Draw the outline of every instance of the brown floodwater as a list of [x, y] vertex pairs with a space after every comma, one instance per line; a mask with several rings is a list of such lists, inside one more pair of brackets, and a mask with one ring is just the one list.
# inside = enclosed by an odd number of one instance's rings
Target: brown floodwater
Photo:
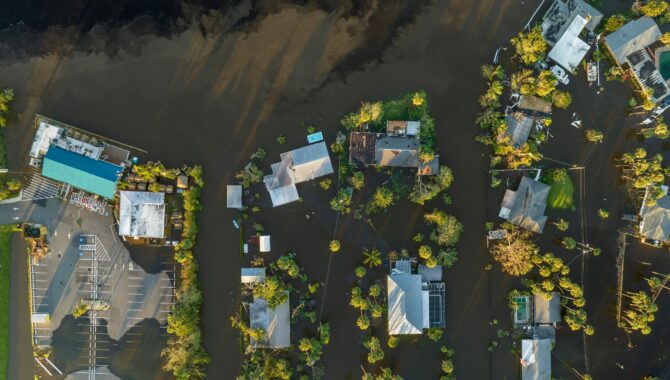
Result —
[[[206, 348], [212, 356], [209, 379], [231, 379], [238, 373], [240, 363], [238, 335], [227, 320], [239, 307], [239, 269], [245, 261], [239, 256], [239, 237], [230, 220], [237, 214], [225, 208], [225, 188], [259, 145], [269, 152], [262, 165], [265, 172], [282, 152], [305, 144], [305, 125], [313, 125], [332, 142], [343, 114], [356, 108], [362, 100], [386, 99], [419, 89], [426, 90], [437, 128], [436, 142], [443, 162], [454, 169], [453, 203], [448, 209], [466, 226], [459, 245], [459, 262], [445, 273], [447, 289], [446, 334], [438, 344], [427, 341], [403, 342], [382, 361], [407, 379], [437, 378], [440, 370], [439, 347], [442, 343], [456, 348], [456, 377], [466, 379], [509, 379], [518, 377], [519, 365], [506, 339], [492, 354], [487, 349], [499, 329], [510, 325], [505, 296], [518, 283], [497, 270], [485, 271], [490, 261], [483, 237], [485, 221], [495, 220], [502, 191], [489, 189], [487, 150], [473, 140], [480, 130], [474, 125], [482, 83], [478, 68], [523, 27], [539, 2], [507, 0], [413, 2], [396, 0], [351, 8], [325, 7], [316, 2], [301, 6], [265, 1], [260, 12], [247, 2], [232, 3], [224, 13], [211, 12], [192, 23], [182, 20], [173, 27], [143, 27], [141, 16], [110, 31], [94, 28], [84, 35], [56, 30], [27, 33], [34, 49], [18, 44], [5, 46], [0, 71], [0, 85], [15, 88], [17, 119], [10, 131], [10, 163], [20, 168], [32, 136], [29, 127], [36, 112], [147, 150], [147, 159], [162, 160], [166, 165], [203, 164], [206, 182], [196, 255], [199, 259], [205, 299], [202, 323]], [[587, 339], [588, 365], [594, 378], [635, 378], [645, 374], [666, 375], [668, 349], [663, 340], [669, 333], [670, 300], [659, 297], [661, 308], [650, 337], [632, 336], [636, 348], [628, 350], [626, 336], [615, 324], [612, 311], [615, 281], [616, 230], [621, 224], [616, 217], [625, 204], [613, 165], [616, 156], [640, 142], [629, 136], [635, 120], [625, 118], [623, 107], [630, 94], [629, 84], [605, 83], [599, 96], [580, 74], [570, 86], [575, 105], [569, 112], [555, 112], [551, 140], [541, 150], [552, 159], [586, 166], [584, 215], [588, 241], [603, 248], [602, 256], [586, 259], [584, 274], [588, 313], [597, 334]], [[348, 294], [355, 281], [353, 269], [362, 259], [361, 248], [375, 246], [385, 250], [415, 247], [410, 237], [423, 228], [422, 210], [403, 201], [390, 211], [373, 217], [372, 226], [346, 215], [340, 219], [336, 235], [343, 248], [333, 259], [328, 285], [319, 292], [318, 301], [324, 303], [322, 318], [330, 323], [333, 338], [322, 354], [328, 379], [359, 379], [366, 354]], [[325, 282], [328, 266], [327, 242], [331, 239], [337, 218], [327, 205], [335, 190], [323, 191], [316, 182], [298, 186], [304, 201], [271, 210], [265, 189], [252, 188], [250, 198], [258, 191], [263, 211], [251, 215], [249, 222], [261, 222], [273, 238], [273, 257], [291, 250], [312, 279]], [[582, 336], [560, 328], [553, 363], [554, 375], [568, 378], [585, 368]], [[670, 258], [666, 252], [632, 245], [628, 247], [626, 287], [634, 290], [642, 286], [636, 273], [646, 268], [638, 260], [655, 264], [658, 272], [670, 272]], [[125, 378], [147, 378], [143, 361], [124, 352], [123, 338], [109, 363]], [[586, 145], [580, 131], [568, 126], [572, 110], [582, 115], [585, 125], [605, 131], [604, 144]], [[149, 365], [155, 369], [161, 340], [151, 332], [158, 328], [146, 322]], [[549, 213], [550, 217], [563, 216], [571, 220], [571, 235], [580, 238], [579, 212]], [[541, 247], [568, 258], [552, 238], [557, 233], [549, 227]], [[603, 223], [595, 214], [600, 207], [608, 208], [613, 216]], [[62, 358], [68, 359], [76, 350], [75, 344], [63, 344]], [[581, 260], [573, 262], [573, 276], [581, 279]], [[63, 327], [64, 339], [74, 339], [75, 328]], [[648, 149], [667, 153], [662, 144], [651, 141]], [[288, 138], [282, 147], [274, 141], [280, 133]], [[623, 8], [626, 2], [608, 2], [607, 6]]]

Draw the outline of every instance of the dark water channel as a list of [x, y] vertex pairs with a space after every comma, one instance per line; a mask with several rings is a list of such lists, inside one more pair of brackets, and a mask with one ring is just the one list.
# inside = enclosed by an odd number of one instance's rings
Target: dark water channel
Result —
[[[437, 128], [437, 143], [443, 162], [454, 169], [453, 204], [447, 209], [465, 225], [456, 266], [445, 271], [447, 290], [447, 329], [439, 344], [404, 341], [382, 361], [407, 379], [437, 378], [439, 374], [439, 345], [445, 344], [456, 347], [456, 377], [466, 379], [517, 379], [518, 359], [509, 352], [509, 341], [490, 354], [487, 349], [498, 329], [510, 326], [505, 296], [516, 283], [496, 270], [484, 270], [490, 262], [483, 237], [485, 222], [496, 219], [501, 193], [488, 187], [486, 150], [472, 139], [480, 132], [474, 124], [482, 81], [479, 75], [480, 64], [490, 61], [496, 48], [505, 44], [525, 24], [539, 2], [506, 0], [414, 2], [398, 0], [382, 2], [311, 2], [298, 6], [275, 1], [231, 2], [220, 12], [199, 13], [197, 24], [179, 17], [187, 11], [141, 12], [109, 23], [108, 29], [93, 26], [85, 33], [26, 25], [21, 33], [11, 28], [0, 68], [0, 85], [16, 89], [16, 126], [11, 129], [10, 162], [19, 168], [32, 137], [29, 126], [36, 112], [148, 150], [148, 159], [162, 160], [166, 165], [203, 164], [206, 182], [197, 248], [204, 294], [203, 325], [205, 344], [212, 357], [208, 378], [229, 379], [239, 372], [239, 337], [227, 321], [239, 306], [239, 236], [230, 221], [236, 214], [225, 208], [226, 186], [259, 145], [269, 151], [262, 168], [267, 172], [281, 152], [304, 145], [305, 125], [313, 125], [332, 141], [343, 114], [356, 108], [361, 100], [384, 99], [418, 89], [426, 90]], [[571, 85], [575, 109], [588, 125], [605, 131], [605, 143], [587, 146], [580, 131], [569, 126], [570, 112], [556, 112], [552, 129], [553, 138], [542, 150], [549, 158], [586, 166], [586, 231], [590, 242], [603, 248], [602, 256], [586, 260], [585, 286], [589, 316], [597, 334], [587, 339], [589, 367], [594, 378], [634, 378], [650, 373], [660, 376], [668, 371], [664, 339], [669, 333], [670, 301], [661, 299], [653, 335], [633, 338], [636, 348], [629, 351], [625, 334], [616, 328], [613, 316], [617, 217], [601, 222], [595, 214], [603, 206], [615, 217], [625, 204], [613, 165], [614, 158], [639, 142], [629, 134], [634, 122], [624, 118], [623, 108], [630, 93], [629, 84], [607, 83], [599, 96], [580, 75]], [[320, 291], [317, 301], [325, 303], [323, 318], [331, 324], [333, 338], [322, 354], [328, 379], [359, 379], [366, 352], [349, 303], [349, 291], [355, 280], [353, 270], [362, 258], [360, 250], [367, 245], [388, 249], [412, 248], [411, 237], [424, 226], [420, 218], [424, 210], [403, 202], [373, 219], [374, 228], [350, 217], [340, 218], [337, 236], [344, 245], [333, 261], [326, 292]], [[313, 280], [325, 281], [329, 255], [326, 248], [337, 219], [326, 202], [334, 195], [309, 182], [298, 187], [305, 201], [251, 215], [272, 235], [273, 256], [291, 250]], [[147, 371], [157, 368], [160, 341], [150, 321], [138, 327], [147, 339], [146, 357], [129, 354], [124, 341], [109, 343], [116, 348], [110, 364], [125, 379], [155, 378]], [[554, 375], [569, 378], [585, 367], [582, 336], [561, 328], [554, 354]], [[631, 263], [625, 280], [632, 290], [640, 286], [638, 260], [658, 264], [658, 271], [670, 272], [670, 255], [633, 245], [629, 247]], [[567, 257], [554, 242], [550, 228], [541, 243], [545, 250]], [[579, 212], [568, 212], [572, 235], [579, 236]], [[57, 339], [74, 340], [75, 328], [65, 323]], [[75, 355], [75, 342], [58, 356], [65, 362]], [[266, 192], [259, 187], [259, 205], [270, 205]], [[668, 152], [661, 143], [650, 143], [649, 150]], [[625, 7], [628, 2], [607, 2], [608, 7]], [[275, 140], [280, 133], [288, 138], [282, 147]], [[581, 273], [580, 261], [576, 261], [574, 275]]]

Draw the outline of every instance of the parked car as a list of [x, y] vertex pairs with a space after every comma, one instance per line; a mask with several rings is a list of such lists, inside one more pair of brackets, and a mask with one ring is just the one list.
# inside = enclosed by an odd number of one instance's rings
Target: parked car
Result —
[[567, 73], [566, 73], [564, 69], [557, 65], [554, 65], [551, 69], [551, 71], [561, 84], [568, 85], [569, 83], [569, 77]]
[[589, 32], [587, 38], [587, 42], [589, 45], [593, 45], [594, 44], [596, 40], [596, 36], [594, 32]]
[[658, 248], [661, 246], [661, 241], [658, 240], [645, 237], [640, 241], [644, 244], [645, 244]]

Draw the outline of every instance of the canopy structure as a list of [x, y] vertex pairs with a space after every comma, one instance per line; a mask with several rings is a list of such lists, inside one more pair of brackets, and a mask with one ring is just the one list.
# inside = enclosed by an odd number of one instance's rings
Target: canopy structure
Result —
[[388, 316], [388, 331], [389, 335], [421, 334], [424, 326], [422, 301], [421, 275], [404, 274], [394, 274], [387, 276]]
[[94, 159], [77, 153], [66, 150], [56, 146], [51, 146], [44, 157], [42, 169], [42, 175], [57, 181], [66, 183], [76, 188], [110, 199], [114, 198], [117, 182], [123, 170], [122, 167], [103, 161]]
[[128, 191], [121, 191], [119, 198], [119, 235], [137, 238], [165, 238], [165, 210], [164, 193], [160, 192]]

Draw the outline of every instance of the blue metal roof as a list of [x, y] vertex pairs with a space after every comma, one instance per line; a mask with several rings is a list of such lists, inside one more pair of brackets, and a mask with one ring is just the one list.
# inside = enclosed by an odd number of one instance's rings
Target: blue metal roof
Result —
[[67, 183], [77, 188], [97, 194], [112, 199], [114, 195], [116, 184], [123, 168], [105, 161], [97, 160], [72, 152], [63, 149], [52, 145], [43, 159], [42, 175], [58, 181]]

